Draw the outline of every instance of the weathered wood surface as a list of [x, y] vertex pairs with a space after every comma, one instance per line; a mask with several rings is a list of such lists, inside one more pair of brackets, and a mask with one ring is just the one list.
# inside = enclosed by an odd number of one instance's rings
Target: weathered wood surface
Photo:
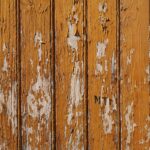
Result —
[[122, 123], [121, 121], [122, 137], [122, 149], [129, 149], [150, 150], [150, 90], [150, 74], [149, 76], [150, 70], [149, 62], [150, 58], [150, 54], [149, 27], [149, 0], [144, 1], [138, 0], [121, 0], [121, 7], [120, 5], [121, 13], [121, 17], [120, 15], [121, 21], [121, 63], [120, 67], [121, 73], [121, 115]]
[[0, 150], [10, 149], [15, 150], [46, 150], [51, 149], [66, 150], [81, 150], [85, 149], [96, 150], [150, 150], [150, 144], [150, 74], [150, 12], [150, 4], [149, 0], [114, 0], [110, 1], [106, 0], [0, 0]]
[[84, 40], [83, 29], [84, 22], [83, 21], [83, 0], [56, 0], [55, 2], [56, 22], [55, 20], [56, 30], [55, 32], [56, 36], [56, 53], [55, 51], [56, 57], [56, 98], [56, 129], [57, 149], [85, 149], [84, 137], [86, 139], [84, 132], [84, 106], [85, 108], [84, 101], [84, 64], [85, 66], [84, 59], [84, 51], [83, 44]]
[[93, 1], [88, 1], [88, 93], [89, 107], [88, 111], [89, 117], [89, 147], [92, 149], [114, 149], [118, 148], [119, 142], [118, 138], [119, 134], [119, 128], [117, 102], [117, 68], [118, 64], [117, 57], [117, 38], [116, 27], [117, 23], [116, 12], [117, 11], [116, 4], [116, 0], [108, 1], [98, 0]]
[[50, 0], [35, 0], [31, 1], [25, 0], [21, 0], [20, 3], [21, 33], [21, 90], [22, 94], [21, 98], [21, 102], [22, 134], [22, 149], [50, 149], [52, 145], [52, 110], [52, 86], [51, 73], [50, 62], [51, 64], [50, 55], [51, 52], [50, 49]]
[[17, 64], [16, 53], [16, 5], [15, 0], [0, 0], [0, 149], [16, 149], [17, 147], [17, 96], [17, 89], [16, 66]]

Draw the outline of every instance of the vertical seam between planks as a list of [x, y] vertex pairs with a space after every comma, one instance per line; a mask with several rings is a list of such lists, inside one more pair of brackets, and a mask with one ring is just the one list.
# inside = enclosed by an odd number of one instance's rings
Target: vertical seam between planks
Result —
[[[148, 26], [149, 38], [148, 36], [149, 40], [148, 38], [149, 43], [148, 47], [149, 45], [149, 52], [148, 53], [150, 53], [150, 0], [149, 1], [149, 28]], [[149, 73], [150, 71], [150, 56], [149, 57]], [[149, 97], [150, 95], [150, 81], [149, 82]], [[149, 78], [150, 80], [150, 75], [149, 74]], [[149, 55], [150, 55], [150, 54], [147, 54]], [[150, 111], [149, 112], [150, 114]]]
[[117, 34], [116, 38], [116, 42], [117, 56], [117, 61], [118, 59], [117, 64], [117, 93], [118, 97], [117, 95], [118, 116], [118, 149], [121, 150], [122, 146], [121, 148], [121, 135], [122, 137], [121, 132], [121, 97], [120, 99], [121, 95], [121, 85], [120, 83], [121, 79], [121, 75], [120, 77], [121, 73], [121, 52], [120, 47], [121, 49], [120, 44], [121, 44], [120, 42], [121, 38], [120, 40], [121, 36], [121, 30], [119, 29], [121, 29], [120, 25], [121, 27], [120, 18], [121, 18], [120, 13], [120, 0], [117, 0], [116, 3], [116, 7], [117, 11], [116, 9], [117, 14], [116, 21], [117, 21], [116, 34]]
[[87, 22], [88, 14], [88, 7], [87, 0], [82, 1], [84, 2], [83, 15], [83, 20], [84, 24], [83, 31], [83, 39], [84, 43], [83, 41], [84, 57], [84, 79], [85, 77], [84, 81], [85, 80], [84, 84], [85, 88], [84, 101], [85, 101], [84, 105], [85, 109], [85, 123], [84, 121], [85, 127], [85, 149], [88, 150], [89, 148], [88, 149], [89, 144], [88, 133], [88, 20]]
[[50, 34], [51, 32], [50, 36], [51, 50], [52, 66], [52, 84], [53, 82], [52, 87], [52, 149], [55, 150], [56, 150], [56, 88], [55, 73], [55, 48], [56, 50], [55, 45], [55, 0], [50, 0], [51, 6], [50, 19], [51, 23], [50, 28]]
[[18, 137], [17, 142], [17, 146], [18, 150], [21, 150], [22, 148], [22, 143], [21, 128], [21, 34], [20, 36], [21, 31], [20, 28], [21, 30], [20, 25], [20, 0], [16, 0], [16, 35], [17, 33], [16, 38], [16, 44], [17, 58], [16, 56], [17, 61], [16, 68], [17, 74], [16, 72], [17, 78], [17, 96], [18, 94], [17, 102], [17, 126], [18, 124], [17, 130], [18, 128], [17, 133], [18, 131], [17, 139]]

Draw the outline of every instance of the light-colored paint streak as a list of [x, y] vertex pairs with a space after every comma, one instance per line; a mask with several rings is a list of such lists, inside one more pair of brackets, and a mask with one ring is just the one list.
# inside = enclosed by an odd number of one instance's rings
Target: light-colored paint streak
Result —
[[27, 99], [28, 105], [28, 112], [31, 117], [36, 118], [40, 117], [40, 118], [44, 117], [44, 119], [48, 121], [51, 110], [51, 105], [50, 88], [50, 76], [49, 78], [45, 78], [44, 75], [41, 75], [41, 67], [39, 66], [37, 66], [37, 77], [36, 82], [31, 85], [29, 90], [28, 93]]
[[[148, 116], [146, 120], [147, 123], [146, 124], [144, 128], [145, 129], [147, 134], [146, 135], [146, 136], [139, 141], [139, 145], [140, 144], [150, 143], [150, 125], [149, 127], [150, 121], [150, 116]], [[144, 149], [149, 149], [147, 147]]]
[[115, 79], [115, 74], [117, 66], [116, 65], [116, 61], [114, 51], [113, 54], [111, 62], [111, 67], [112, 81], [116, 80]]
[[[7, 113], [8, 121], [10, 123], [12, 131], [12, 134], [16, 135], [15, 132], [16, 134], [17, 124], [17, 93], [16, 89], [17, 87], [17, 83], [15, 82], [13, 83], [11, 83], [13, 84], [8, 86], [10, 87], [7, 93], [6, 90], [4, 93], [4, 89], [0, 89], [0, 113]], [[6, 105], [6, 112], [4, 112], [4, 107], [2, 106]]]
[[98, 42], [96, 48], [97, 46], [97, 58], [100, 59], [105, 56], [105, 52], [108, 44], [108, 39], [104, 40], [104, 42]]
[[112, 109], [110, 107], [110, 100], [108, 97], [106, 100], [106, 104], [104, 109], [104, 113], [102, 115], [103, 125], [104, 133], [107, 134], [111, 134], [112, 132], [112, 130], [114, 122], [112, 116], [111, 117]]
[[2, 51], [4, 52], [7, 48], [6, 43], [4, 43], [3, 46]]
[[6, 55], [4, 58], [4, 61], [2, 69], [3, 72], [8, 72], [8, 65]]
[[133, 103], [131, 103], [131, 104], [127, 106], [126, 110], [125, 119], [125, 123], [127, 131], [126, 144], [126, 150], [130, 150], [131, 148], [130, 147], [132, 135], [136, 126], [137, 126], [134, 122], [133, 117], [134, 113], [133, 112]]
[[68, 36], [67, 41], [69, 46], [71, 47], [72, 51], [76, 50], [77, 52], [78, 48], [78, 41], [80, 40], [80, 36], [78, 34], [77, 36], [77, 31], [78, 19], [79, 21], [78, 16], [78, 14], [76, 12], [76, 6], [73, 6], [71, 15], [70, 15], [68, 23]]
[[104, 3], [99, 3], [99, 12], [106, 13], [108, 9], [107, 4], [106, 2], [102, 2]]
[[36, 32], [35, 35], [34, 39], [35, 47], [38, 46], [38, 58], [40, 62], [42, 58], [42, 42], [43, 44], [42, 38], [42, 34], [40, 32]]
[[3, 105], [5, 102], [3, 90], [0, 88], [0, 113], [2, 113], [3, 109]]
[[[81, 69], [80, 66], [81, 66], [83, 70], [83, 63], [81, 62], [75, 62], [75, 64], [73, 72], [71, 76], [70, 90], [70, 94], [68, 106], [68, 113], [67, 120], [68, 128], [66, 129], [71, 129], [74, 123], [76, 123], [76, 127], [72, 130], [75, 130], [75, 133], [71, 134], [69, 137], [69, 139], [66, 145], [67, 149], [71, 149], [75, 150], [79, 148], [80, 144], [80, 141], [82, 137], [83, 133], [83, 128], [82, 123], [79, 127], [79, 121], [82, 117], [82, 112], [81, 112], [77, 109], [79, 108], [81, 103], [83, 99], [84, 91], [84, 83], [83, 78], [80, 77], [81, 73]], [[76, 137], [73, 137], [74, 136]]]
[[84, 81], [82, 76], [83, 72], [83, 62], [79, 60], [79, 48], [78, 44], [80, 40], [80, 36], [78, 30], [78, 24], [79, 20], [77, 11], [79, 4], [74, 4], [71, 12], [68, 19], [68, 32], [67, 43], [70, 48], [71, 48], [72, 52], [72, 57], [73, 71], [71, 75], [70, 86], [69, 92], [70, 91], [68, 100], [67, 117], [67, 124], [64, 129], [65, 130], [64, 135], [66, 139], [66, 144], [65, 142], [66, 148], [67, 149], [73, 149], [71, 150], [81, 149], [82, 146], [83, 148], [83, 143], [81, 142], [83, 139], [83, 126], [82, 122], [83, 117], [83, 113], [81, 108], [83, 99], [84, 91]]
[[100, 101], [100, 117], [102, 118], [103, 130], [106, 135], [109, 134], [113, 133], [112, 132], [114, 122], [115, 123], [113, 119], [113, 114], [116, 110], [117, 111], [116, 97], [117, 96], [113, 95], [111, 100], [109, 97], [103, 98], [104, 87], [102, 84], [101, 88]]
[[105, 71], [106, 72], [108, 72], [107, 61], [106, 59], [103, 66], [102, 62], [101, 64], [101, 60], [104, 56], [105, 57], [106, 50], [108, 43], [108, 39], [107, 39], [102, 42], [98, 42], [96, 46], [97, 50], [96, 57], [97, 59], [96, 64], [95, 75], [101, 74]]
[[132, 56], [134, 53], [135, 49], [133, 47], [130, 51], [128, 56], [127, 57], [127, 65], [131, 64], [129, 65], [131, 65], [132, 61]]

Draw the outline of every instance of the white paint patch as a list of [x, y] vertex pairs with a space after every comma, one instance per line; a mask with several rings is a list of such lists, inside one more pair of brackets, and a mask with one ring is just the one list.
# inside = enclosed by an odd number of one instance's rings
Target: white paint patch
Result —
[[146, 71], [147, 76], [148, 74], [147, 81], [150, 82], [150, 65], [148, 65], [145, 71]]
[[0, 113], [2, 113], [3, 109], [4, 99], [4, 95], [3, 90], [0, 90]]
[[135, 49], [132, 48], [130, 51], [129, 55], [127, 57], [127, 65], [131, 64], [132, 60], [132, 56], [135, 50]]
[[102, 115], [103, 125], [104, 133], [107, 134], [111, 134], [114, 122], [111, 115], [112, 111], [110, 107], [110, 101], [108, 97], [106, 100], [105, 110], [104, 108], [104, 114]]
[[[6, 111], [8, 119], [8, 121], [11, 126], [12, 134], [14, 134], [15, 135], [17, 127], [17, 84], [18, 83], [14, 82], [10, 85], [9, 84], [10, 89], [6, 92], [4, 92], [4, 90], [0, 88], [0, 113], [3, 113], [1, 112]], [[5, 106], [5, 111], [3, 107], [3, 106]]]
[[80, 39], [80, 37], [75, 35], [76, 31], [76, 24], [71, 24], [69, 21], [68, 25], [69, 31], [69, 36], [67, 40], [68, 40], [68, 44], [71, 48], [72, 50], [76, 50], [77, 52], [78, 46], [78, 42]]
[[141, 139], [139, 142], [139, 144], [149, 143], [150, 141], [150, 125], [149, 127], [150, 120], [150, 116], [148, 116], [146, 120], [147, 122], [147, 124], [145, 126], [146, 133], [147, 133], [145, 138]]
[[108, 39], [107, 39], [103, 42], [98, 42], [96, 48], [97, 46], [97, 58], [99, 58], [99, 59], [105, 56], [105, 51], [107, 47], [108, 43]]
[[33, 68], [33, 61], [34, 60], [30, 59], [30, 63]]
[[106, 59], [105, 62], [105, 72], [108, 72], [108, 63]]
[[98, 73], [102, 74], [103, 70], [103, 66], [101, 64], [97, 63], [96, 66], [95, 74], [97, 75]]
[[[80, 144], [81, 146], [81, 141], [80, 143], [83, 133], [83, 126], [81, 125], [83, 124], [79, 125], [79, 120], [82, 119], [82, 111], [81, 113], [78, 109], [83, 99], [84, 91], [84, 82], [83, 78], [80, 77], [81, 73], [81, 70], [83, 70], [83, 62], [75, 62], [74, 64], [74, 68], [73, 72], [71, 76], [70, 90], [70, 94], [68, 106], [68, 111], [67, 120], [68, 128], [64, 130], [69, 130], [73, 127], [74, 133], [71, 133], [71, 135], [69, 135], [69, 139], [67, 140], [66, 147], [68, 149], [72, 149], [74, 150], [79, 149]], [[76, 124], [76, 128], [72, 125], [75, 123]], [[65, 132], [65, 137], [66, 135], [66, 131]], [[74, 136], [76, 137], [73, 137]]]
[[8, 72], [8, 65], [6, 55], [4, 58], [4, 61], [2, 69], [3, 72]]
[[133, 112], [133, 103], [131, 103], [131, 104], [127, 106], [126, 111], [125, 118], [125, 122], [127, 130], [126, 146], [126, 150], [130, 150], [130, 148], [131, 138], [134, 131], [134, 129], [137, 125], [134, 123], [133, 118], [134, 113]]
[[[100, 100], [100, 107], [101, 105], [100, 114], [101, 118], [102, 116], [103, 129], [105, 134], [111, 134], [112, 132], [114, 121], [112, 115], [113, 112], [117, 110], [117, 106], [115, 96], [112, 96], [112, 100], [108, 97], [104, 99], [103, 96], [104, 88], [103, 84], [101, 87]], [[111, 106], [110, 101], [112, 101], [112, 105]]]
[[81, 101], [84, 94], [84, 85], [83, 80], [84, 79], [80, 78], [80, 64], [79, 62], [75, 62], [75, 65], [74, 70], [71, 77], [71, 83], [70, 88], [71, 86], [70, 92], [69, 105], [68, 120], [68, 125], [72, 124], [71, 123], [71, 122], [73, 115], [73, 107], [75, 107], [73, 106], [78, 107]]
[[67, 42], [70, 47], [71, 47], [72, 51], [76, 50], [77, 52], [78, 48], [78, 43], [80, 39], [80, 36], [75, 34], [77, 33], [77, 25], [79, 21], [78, 16], [78, 14], [76, 12], [76, 8], [74, 5], [72, 9], [72, 14], [70, 16], [68, 23], [68, 35]]
[[99, 12], [106, 13], [108, 8], [107, 5], [107, 3], [105, 2], [101, 3], [99, 3]]
[[9, 122], [11, 123], [13, 135], [14, 134], [16, 133], [17, 125], [17, 82], [14, 82], [12, 85], [10, 91], [9, 89], [9, 93], [8, 98], [6, 104], [7, 102], [7, 113]]
[[40, 62], [42, 58], [42, 42], [43, 44], [42, 38], [42, 34], [40, 32], [36, 32], [35, 35], [34, 39], [35, 47], [38, 45], [38, 58]]
[[4, 43], [3, 46], [2, 51], [4, 52], [7, 48], [6, 43]]
[[115, 53], [113, 51], [113, 54], [111, 62], [111, 69], [112, 79], [114, 82], [116, 69], [116, 64]]
[[37, 118], [41, 117], [40, 118], [44, 117], [44, 119], [48, 120], [49, 118], [49, 117], [51, 110], [51, 105], [50, 88], [50, 77], [48, 78], [46, 78], [42, 75], [41, 77], [40, 70], [40, 66], [37, 66], [37, 79], [36, 83], [33, 84], [30, 88], [28, 92], [27, 100], [28, 104], [28, 109], [29, 115], [33, 117], [33, 118]]
[[117, 105], [116, 100], [116, 96], [113, 95], [112, 98], [112, 107], [113, 105], [112, 109], [116, 111], [117, 111]]

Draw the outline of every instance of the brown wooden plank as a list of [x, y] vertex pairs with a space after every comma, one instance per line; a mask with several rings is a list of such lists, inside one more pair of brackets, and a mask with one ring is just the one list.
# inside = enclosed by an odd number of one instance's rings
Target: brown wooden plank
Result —
[[56, 22], [55, 20], [56, 30], [56, 129], [57, 149], [70, 149], [74, 150], [79, 149], [84, 149], [85, 147], [84, 139], [86, 138], [84, 132], [85, 109], [84, 100], [84, 57], [83, 53], [84, 51], [83, 44], [84, 40], [83, 31], [83, 0], [55, 0], [55, 16]]
[[150, 57], [149, 44], [148, 37], [149, 39], [149, 0], [121, 0], [121, 7], [120, 5], [121, 13], [121, 71], [121, 100], [122, 122], [122, 149], [130, 150], [134, 149], [139, 150], [150, 150], [150, 128], [149, 124], [150, 118], [150, 108], [149, 101], [150, 103], [149, 82], [149, 61]]
[[20, 0], [20, 8], [21, 12], [20, 16], [21, 20], [21, 64], [22, 68], [21, 73], [22, 83], [21, 81], [22, 91], [22, 132], [23, 136], [22, 143], [22, 149], [40, 149], [42, 150], [51, 149], [52, 143], [52, 129], [51, 131], [52, 115], [52, 84], [51, 77], [52, 79], [51, 70], [51, 64], [50, 53], [51, 55], [50, 46], [50, 0], [34, 0], [30, 1], [26, 0]]
[[117, 149], [119, 144], [119, 139], [118, 132], [119, 134], [118, 123], [118, 117], [117, 94], [117, 68], [118, 64], [117, 55], [117, 46], [116, 35], [117, 37], [116, 28], [117, 24], [116, 17], [117, 13], [116, 12], [117, 8], [116, 7], [116, 0], [109, 1], [107, 0], [89, 0], [88, 3], [88, 88], [89, 110], [89, 148], [91, 149], [110, 150]]
[[1, 150], [6, 149], [10, 149], [15, 150], [17, 147], [17, 89], [16, 68], [16, 18], [16, 11], [15, 0], [0, 0], [0, 148]]

